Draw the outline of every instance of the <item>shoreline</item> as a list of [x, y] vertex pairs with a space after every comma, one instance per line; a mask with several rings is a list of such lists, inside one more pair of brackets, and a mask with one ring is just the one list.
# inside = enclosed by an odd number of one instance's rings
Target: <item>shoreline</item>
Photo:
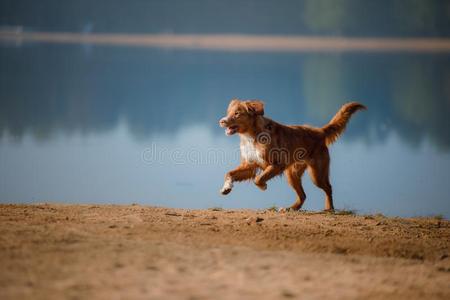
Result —
[[395, 37], [348, 37], [277, 35], [211, 34], [139, 34], [104, 33], [55, 32], [23, 31], [20, 27], [18, 30], [0, 30], [0, 41], [19, 44], [28, 43], [73, 44], [140, 47], [171, 49], [245, 52], [253, 51], [262, 52], [298, 53], [335, 52], [365, 52], [370, 53], [374, 52], [399, 53], [450, 53], [450, 38], [416, 37]]

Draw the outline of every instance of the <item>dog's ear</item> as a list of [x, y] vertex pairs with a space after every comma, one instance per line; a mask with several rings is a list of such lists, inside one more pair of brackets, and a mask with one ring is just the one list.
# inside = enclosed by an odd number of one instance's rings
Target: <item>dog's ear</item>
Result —
[[247, 101], [246, 100], [245, 105], [248, 111], [256, 115], [264, 115], [264, 102], [257, 100], [253, 100], [251, 101]]
[[229, 104], [228, 109], [229, 109], [233, 106], [241, 102], [239, 99], [232, 99]]

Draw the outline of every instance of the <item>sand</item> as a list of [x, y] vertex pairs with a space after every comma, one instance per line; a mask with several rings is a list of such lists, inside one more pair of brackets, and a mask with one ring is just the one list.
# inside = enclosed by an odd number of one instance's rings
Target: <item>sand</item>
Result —
[[188, 210], [148, 207], [137, 205], [124, 206], [106, 205], [69, 205], [42, 204], [38, 205], [0, 205], [0, 299], [281, 299], [450, 299], [450, 222], [439, 218], [418, 218], [410, 219], [323, 213], [299, 212], [278, 213], [271, 211], [237, 210]]

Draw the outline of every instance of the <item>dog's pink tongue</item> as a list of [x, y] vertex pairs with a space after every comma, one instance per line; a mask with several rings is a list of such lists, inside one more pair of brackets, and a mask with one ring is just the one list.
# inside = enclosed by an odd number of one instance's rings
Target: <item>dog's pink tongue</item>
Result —
[[232, 134], [236, 133], [236, 127], [227, 127], [225, 131], [226, 135], [234, 135]]

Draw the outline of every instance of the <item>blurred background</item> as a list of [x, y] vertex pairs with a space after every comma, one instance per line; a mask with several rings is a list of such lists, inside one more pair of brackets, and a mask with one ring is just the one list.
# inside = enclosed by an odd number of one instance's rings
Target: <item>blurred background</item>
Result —
[[[450, 0], [286, 0], [282, 1], [256, 0], [224, 1], [208, 0], [131, 0], [127, 1], [111, 0], [0, 0], [0, 201], [4, 203], [41, 202], [85, 203], [127, 203], [192, 208], [266, 208], [273, 205], [289, 206], [296, 197], [283, 179], [273, 179], [264, 193], [249, 183], [239, 184], [228, 197], [219, 196], [224, 174], [239, 163], [237, 136], [226, 137], [218, 124], [231, 98], [260, 99], [266, 102], [266, 115], [282, 123], [321, 126], [328, 122], [343, 103], [354, 100], [365, 104], [369, 110], [353, 116], [347, 131], [331, 149], [331, 176], [337, 208], [366, 212], [400, 216], [439, 215], [450, 217], [450, 45]], [[305, 175], [306, 209], [323, 209], [324, 196]], [[320, 36], [322, 42], [311, 48]], [[367, 42], [361, 48], [355, 41]]]

